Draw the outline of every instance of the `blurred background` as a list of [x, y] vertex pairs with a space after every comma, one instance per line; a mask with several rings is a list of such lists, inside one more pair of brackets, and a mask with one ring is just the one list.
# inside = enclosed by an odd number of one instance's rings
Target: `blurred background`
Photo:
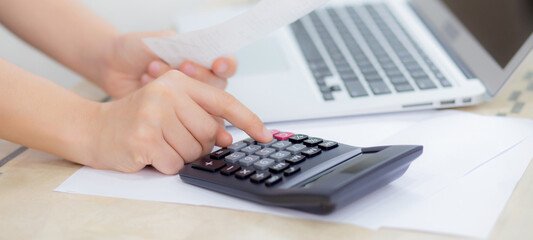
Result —
[[[175, 29], [171, 20], [181, 13], [190, 14], [196, 10], [219, 8], [225, 6], [250, 4], [259, 0], [153, 0], [149, 1], [141, 0], [79, 0], [84, 4], [123, 32], [138, 31], [151, 31], [167, 29]], [[25, 69], [36, 74], [47, 78], [67, 88], [71, 88], [83, 80], [80, 76], [64, 67], [59, 64], [20, 40], [1, 25], [0, 26], [0, 57]]]

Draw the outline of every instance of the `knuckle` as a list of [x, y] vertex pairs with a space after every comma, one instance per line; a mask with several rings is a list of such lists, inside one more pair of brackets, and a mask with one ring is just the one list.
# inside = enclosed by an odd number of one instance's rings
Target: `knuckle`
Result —
[[225, 115], [233, 115], [234, 111], [238, 109], [239, 107], [239, 103], [237, 99], [233, 96], [230, 94], [223, 91], [220, 92], [220, 93], [216, 95], [217, 97], [217, 101], [222, 107], [224, 116]]
[[186, 75], [178, 70], [173, 69], [169, 71], [162, 75], [163, 79], [177, 79], [186, 78]]
[[[130, 146], [132, 150], [146, 148], [151, 146], [157, 141], [159, 137], [157, 133], [150, 127], [142, 126], [135, 128], [134, 132], [133, 130], [133, 135], [130, 139]], [[146, 157], [145, 157], [141, 155], [135, 155], [134, 157], [134, 161], [137, 162], [145, 162]]]
[[201, 157], [203, 152], [202, 147], [199, 143], [195, 143], [197, 144], [191, 144], [186, 150], [186, 154], [182, 155], [183, 161], [185, 161], [187, 163], [194, 161], [200, 157]]

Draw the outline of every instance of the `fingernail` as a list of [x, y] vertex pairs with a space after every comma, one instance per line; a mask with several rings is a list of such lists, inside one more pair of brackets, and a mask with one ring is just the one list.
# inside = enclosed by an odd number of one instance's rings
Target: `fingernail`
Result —
[[186, 63], [183, 67], [183, 73], [185, 73], [187, 75], [192, 76], [195, 72], [195, 68], [192, 64]]
[[141, 80], [142, 85], [143, 85], [147, 84], [150, 80], [150, 79], [147, 75], [143, 74], [145, 75], [142, 75]]
[[269, 138], [267, 139], [271, 139], [272, 137], [273, 136], [271, 131], [265, 127], [263, 129], [263, 135], [267, 137]]
[[218, 72], [216, 73], [222, 74], [227, 72], [228, 68], [228, 64], [224, 61], [222, 61], [222, 62], [218, 67], [216, 71]]
[[154, 76], [158, 76], [156, 75], [158, 74], [161, 67], [160, 63], [156, 62], [151, 62], [153, 63], [150, 63], [148, 70], [149, 73]]

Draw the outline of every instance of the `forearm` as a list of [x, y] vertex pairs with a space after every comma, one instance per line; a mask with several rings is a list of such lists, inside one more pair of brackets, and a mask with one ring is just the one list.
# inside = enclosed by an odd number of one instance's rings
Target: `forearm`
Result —
[[106, 63], [106, 56], [112, 47], [113, 39], [118, 35], [118, 31], [112, 26], [78, 2], [73, 0], [2, 0], [0, 4], [0, 22], [22, 39], [42, 51], [56, 60], [87, 78], [98, 83], [103, 68]]
[[87, 147], [88, 130], [89, 122], [95, 115], [99, 104], [82, 98], [50, 81], [30, 73], [0, 58], [0, 138], [54, 154], [70, 160], [76, 160], [81, 149]]

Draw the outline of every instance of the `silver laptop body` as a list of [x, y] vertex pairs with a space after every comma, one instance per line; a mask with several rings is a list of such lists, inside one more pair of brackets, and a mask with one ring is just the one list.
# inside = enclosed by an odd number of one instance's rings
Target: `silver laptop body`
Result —
[[[271, 122], [340, 116], [457, 107], [478, 104], [493, 98], [511, 77], [533, 47], [533, 10], [531, 1], [521, 0], [504, 0], [496, 1], [474, 0], [368, 0], [364, 1], [335, 1], [283, 29], [237, 53], [240, 63], [241, 70], [229, 83], [228, 90], [266, 122]], [[520, 19], [508, 19], [509, 12], [521, 15]], [[491, 28], [481, 27], [490, 24]]]

